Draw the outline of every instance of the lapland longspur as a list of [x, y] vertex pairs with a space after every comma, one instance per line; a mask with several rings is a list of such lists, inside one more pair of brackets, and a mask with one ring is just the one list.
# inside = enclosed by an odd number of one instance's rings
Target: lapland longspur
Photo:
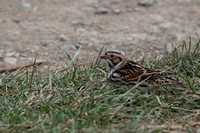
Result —
[[127, 59], [124, 52], [119, 50], [111, 49], [113, 50], [108, 50], [104, 55], [99, 58], [104, 59], [105, 59], [107, 63], [106, 74], [107, 72], [107, 80], [111, 83], [118, 86], [134, 86], [139, 83], [142, 82], [137, 88], [137, 89], [142, 90], [146, 90], [146, 88], [152, 88], [159, 87], [159, 85], [171, 85], [184, 88], [184, 85], [181, 83], [175, 81], [171, 76], [175, 75], [176, 73], [165, 72], [165, 71], [154, 70], [147, 68], [144, 67], [133, 61]]

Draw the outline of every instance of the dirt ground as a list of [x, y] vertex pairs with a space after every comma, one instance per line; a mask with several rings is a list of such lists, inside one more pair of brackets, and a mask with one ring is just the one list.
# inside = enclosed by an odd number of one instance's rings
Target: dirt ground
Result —
[[0, 67], [11, 66], [18, 64], [26, 63], [34, 60], [37, 54], [37, 59], [49, 61], [48, 62], [50, 66], [62, 66], [61, 61], [66, 59], [66, 53], [75, 54], [81, 46], [81, 48], [78, 59], [79, 58], [81, 62], [87, 62], [97, 55], [102, 46], [108, 48], [122, 49], [126, 52], [128, 56], [134, 55], [134, 59], [138, 59], [143, 55], [151, 51], [158, 53], [163, 50], [165, 44], [167, 43], [169, 48], [171, 44], [178, 45], [184, 40], [188, 40], [188, 36], [192, 36], [195, 40], [199, 39], [200, 31], [200, 0], [0, 0]]

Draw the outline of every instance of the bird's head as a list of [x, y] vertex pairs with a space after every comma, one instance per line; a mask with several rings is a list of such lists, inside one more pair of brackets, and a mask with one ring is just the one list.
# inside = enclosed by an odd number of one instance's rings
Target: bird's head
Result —
[[112, 50], [108, 50], [105, 54], [106, 55], [104, 55], [99, 58], [104, 59], [107, 61], [107, 66], [108, 66], [110, 70], [114, 68], [117, 69], [117, 68], [123, 66], [126, 61], [125, 54], [124, 52], [119, 50], [111, 49]]

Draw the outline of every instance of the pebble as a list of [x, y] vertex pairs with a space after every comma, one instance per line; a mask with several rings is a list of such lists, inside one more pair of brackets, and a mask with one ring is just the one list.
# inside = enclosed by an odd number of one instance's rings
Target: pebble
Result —
[[81, 23], [83, 26], [91, 26], [93, 23], [89, 21], [85, 21]]
[[138, 41], [136, 40], [128, 42], [123, 42], [122, 45], [127, 46], [134, 45], [138, 43]]
[[42, 40], [41, 43], [42, 46], [46, 46], [51, 42], [48, 40]]
[[156, 38], [152, 36], [148, 35], [146, 35], [146, 40], [149, 41], [154, 41]]
[[82, 40], [78, 42], [78, 44], [83, 45], [88, 45], [90, 43], [84, 40]]
[[15, 18], [14, 17], [13, 22], [18, 23], [20, 23], [20, 18]]
[[76, 29], [75, 30], [75, 31], [80, 32], [85, 32], [86, 30], [82, 28], [78, 28]]
[[133, 33], [131, 36], [134, 41], [135, 39], [138, 40], [145, 40], [147, 35], [143, 33]]
[[134, 10], [131, 8], [126, 8], [125, 11], [128, 12], [132, 12]]
[[155, 0], [140, 0], [138, 3], [138, 5], [148, 7], [148, 6], [152, 6], [155, 2]]
[[60, 48], [63, 52], [67, 52], [76, 50], [77, 48], [75, 45], [71, 44], [67, 44], [60, 47]]
[[192, 30], [192, 28], [188, 26], [182, 26], [181, 29], [182, 31], [187, 32], [191, 32]]
[[27, 2], [23, 1], [22, 1], [21, 5], [26, 8], [30, 8], [31, 6], [31, 4]]
[[15, 57], [19, 57], [20, 53], [15, 53]]
[[200, 133], [200, 127], [198, 127], [196, 133]]
[[120, 14], [120, 9], [115, 9], [112, 11], [116, 14]]
[[180, 41], [187, 39], [186, 35], [183, 33], [176, 33], [176, 38], [179, 42]]
[[166, 29], [172, 26], [172, 23], [170, 22], [164, 22], [160, 24], [159, 23], [160, 28]]
[[178, 3], [181, 3], [186, 2], [187, 3], [192, 1], [190, 0], [177, 0]]
[[20, 57], [27, 57], [27, 54], [23, 53], [20, 53]]
[[91, 31], [90, 34], [93, 35], [97, 35], [99, 33], [96, 31]]
[[130, 36], [129, 36], [125, 37], [126, 42], [127, 41], [130, 41], [134, 39]]
[[153, 21], [154, 19], [154, 23], [160, 23], [164, 21], [164, 19], [161, 15], [157, 14], [152, 14], [148, 15], [152, 18]]
[[21, 32], [19, 31], [15, 31], [14, 35], [16, 36], [21, 34]]
[[109, 13], [110, 9], [105, 7], [101, 7], [96, 10], [96, 14], [105, 14]]
[[66, 38], [64, 34], [60, 34], [62, 35], [59, 35], [59, 40], [62, 41], [66, 41]]
[[38, 20], [36, 21], [40, 22], [44, 19], [41, 17], [40, 17], [36, 19]]
[[5, 23], [6, 21], [2, 19], [0, 19], [0, 23]]
[[15, 65], [17, 61], [17, 59], [13, 57], [8, 57], [4, 58], [4, 60], [7, 64], [8, 63], [12, 65]]
[[160, 46], [156, 46], [156, 50], [159, 50], [160, 51], [164, 49], [164, 47]]
[[7, 51], [5, 55], [6, 57], [10, 57], [15, 55], [17, 53], [13, 51]]

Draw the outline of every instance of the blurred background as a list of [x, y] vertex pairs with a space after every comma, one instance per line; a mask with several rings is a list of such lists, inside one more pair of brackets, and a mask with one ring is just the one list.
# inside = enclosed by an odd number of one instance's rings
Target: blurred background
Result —
[[120, 49], [124, 50], [129, 57], [133, 56], [134, 59], [138, 59], [145, 54], [149, 52], [158, 53], [164, 49], [165, 43], [170, 51], [171, 44], [177, 45], [181, 44], [183, 40], [187, 41], [189, 36], [193, 37], [193, 41], [198, 40], [200, 35], [200, 0], [0, 0], [0, 67], [12, 66], [33, 61], [36, 56], [40, 60], [47, 60], [50, 66], [61, 66], [60, 61], [66, 60], [66, 51], [72, 55], [81, 47], [81, 50], [78, 57], [81, 62], [89, 62], [90, 60], [98, 55], [99, 51], [102, 47]]

